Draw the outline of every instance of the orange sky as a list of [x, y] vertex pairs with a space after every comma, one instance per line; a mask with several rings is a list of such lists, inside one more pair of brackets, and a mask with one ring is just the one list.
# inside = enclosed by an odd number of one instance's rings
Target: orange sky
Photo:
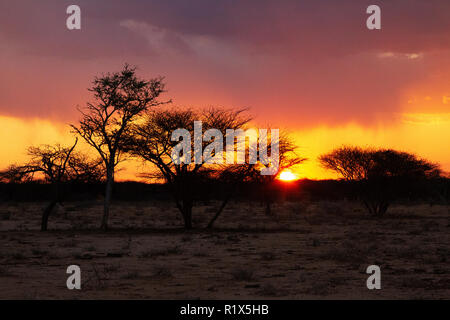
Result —
[[[77, 122], [76, 106], [84, 105], [90, 98], [87, 89], [94, 76], [106, 72], [119, 70], [125, 62], [139, 66], [138, 73], [143, 77], [165, 76], [168, 91], [163, 98], [172, 99], [176, 105], [199, 106], [249, 107], [259, 127], [287, 128], [295, 136], [302, 156], [309, 158], [300, 168], [297, 176], [317, 179], [334, 177], [332, 173], [321, 170], [316, 161], [317, 156], [343, 144], [389, 147], [412, 152], [441, 164], [444, 170], [450, 171], [450, 33], [450, 2], [446, 0], [417, 1], [413, 0], [377, 1], [382, 10], [382, 30], [370, 31], [365, 27], [366, 8], [373, 1], [324, 1], [272, 0], [258, 2], [242, 1], [173, 0], [169, 1], [78, 0], [82, 15], [82, 30], [68, 31], [65, 26], [65, 9], [72, 2], [50, 0], [36, 1], [0, 2], [0, 167], [25, 161], [25, 150], [28, 145], [72, 141], [67, 124]], [[129, 162], [118, 178], [134, 179], [137, 165]]]
[[[370, 128], [353, 123], [335, 127], [321, 126], [305, 130], [290, 130], [299, 147], [299, 154], [309, 159], [294, 173], [300, 178], [320, 179], [337, 178], [334, 174], [321, 168], [316, 160], [319, 155], [341, 144], [351, 144], [365, 146], [372, 146], [387, 147], [416, 153], [432, 161], [441, 163], [444, 170], [450, 171], [450, 149], [447, 144], [450, 139], [450, 113], [444, 114], [421, 114], [400, 114], [398, 122], [387, 126], [381, 125]], [[25, 146], [59, 142], [69, 144], [74, 140], [67, 125], [53, 121], [25, 119], [6, 117], [0, 117], [0, 136], [9, 138], [1, 139], [0, 148], [5, 151], [1, 156], [2, 163], [19, 163], [26, 161]], [[129, 160], [122, 165], [122, 170], [118, 175], [118, 180], [130, 180], [137, 179], [136, 174], [148, 170], [140, 162]], [[82, 150], [89, 150], [88, 146], [80, 144]]]

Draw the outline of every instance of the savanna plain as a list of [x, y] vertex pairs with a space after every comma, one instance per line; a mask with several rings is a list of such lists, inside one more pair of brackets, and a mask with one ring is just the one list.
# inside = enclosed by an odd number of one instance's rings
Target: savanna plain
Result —
[[[0, 299], [306, 299], [450, 299], [450, 218], [448, 206], [423, 204], [396, 204], [382, 219], [368, 216], [359, 203], [347, 201], [324, 201], [282, 202], [274, 205], [271, 217], [264, 213], [264, 204], [256, 202], [236, 201], [226, 207], [213, 229], [204, 229], [219, 204], [213, 201], [201, 203], [194, 210], [194, 230], [183, 230], [180, 214], [171, 202], [163, 201], [139, 202], [113, 202], [111, 209], [110, 231], [104, 232], [98, 231], [102, 208], [102, 201], [67, 202], [49, 219], [49, 232], [39, 232], [41, 212], [47, 203], [33, 202], [11, 202], [0, 205]], [[82, 290], [68, 290], [66, 268], [73, 264], [81, 266]], [[370, 265], [380, 265], [382, 290], [368, 290], [366, 268]]]

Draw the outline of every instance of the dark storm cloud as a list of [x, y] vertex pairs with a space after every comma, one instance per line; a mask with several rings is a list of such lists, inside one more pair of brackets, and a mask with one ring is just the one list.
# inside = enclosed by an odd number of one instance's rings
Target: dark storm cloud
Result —
[[[3, 75], [0, 79], [0, 112], [14, 115], [67, 117], [75, 104], [84, 104], [86, 88], [93, 75], [119, 67], [126, 61], [140, 65], [143, 72], [167, 75], [171, 91], [181, 102], [223, 104], [235, 106], [249, 105], [262, 118], [313, 124], [321, 122], [337, 124], [349, 121], [371, 122], [377, 114], [397, 113], [404, 90], [422, 81], [432, 79], [435, 71], [448, 64], [450, 44], [450, 1], [395, 0], [383, 1], [297, 1], [195, 0], [145, 1], [131, 0], [27, 1], [20, 0], [0, 2], [0, 65]], [[365, 26], [367, 5], [375, 3], [382, 7], [382, 31], [369, 31]], [[82, 11], [82, 31], [70, 31], [65, 28], [66, 9], [69, 4], [78, 4]]]
[[[274, 1], [219, 0], [215, 1], [201, 0], [141, 1], [135, 0], [87, 1], [20, 1], [5, 1], [0, 4], [1, 33], [6, 42], [20, 47], [24, 51], [34, 54], [59, 55], [76, 58], [130, 54], [151, 54], [151, 48], [144, 38], [120, 26], [121, 21], [132, 20], [185, 35], [205, 35], [225, 41], [238, 42], [249, 50], [256, 52], [266, 51], [297, 56], [334, 55], [355, 53], [368, 50], [378, 50], [402, 52], [411, 52], [446, 48], [450, 47], [450, 1], [442, 0], [427, 1], [417, 0], [375, 1], [382, 7], [382, 32], [372, 33], [365, 28], [365, 8], [374, 1], [300, 1], [294, 0]], [[69, 35], [65, 27], [65, 8], [73, 3], [82, 7], [83, 21], [83, 31]]]

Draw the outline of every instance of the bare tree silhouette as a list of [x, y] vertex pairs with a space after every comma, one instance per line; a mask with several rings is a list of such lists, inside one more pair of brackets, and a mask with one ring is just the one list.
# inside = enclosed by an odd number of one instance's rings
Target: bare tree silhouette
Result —
[[[221, 164], [204, 164], [209, 159], [203, 159], [201, 164], [194, 163], [195, 154], [191, 152], [191, 164], [173, 162], [172, 151], [179, 142], [171, 141], [171, 135], [174, 130], [181, 128], [187, 129], [191, 136], [190, 146], [194, 149], [194, 143], [200, 143], [203, 149], [210, 142], [200, 141], [194, 141], [194, 121], [202, 121], [202, 134], [210, 129], [218, 129], [226, 139], [227, 129], [241, 129], [250, 121], [250, 117], [246, 116], [243, 110], [230, 110], [213, 108], [200, 111], [194, 111], [190, 109], [155, 110], [148, 112], [141, 123], [133, 125], [125, 145], [125, 150], [131, 154], [155, 165], [158, 171], [156, 176], [163, 177], [169, 185], [177, 207], [182, 215], [186, 230], [192, 228], [192, 209], [201, 185], [211, 174], [215, 170], [221, 168]], [[217, 155], [212, 153], [209, 158]], [[223, 157], [224, 154], [217, 156]]]
[[331, 152], [320, 156], [318, 160], [323, 167], [336, 172], [348, 181], [353, 181], [366, 179], [368, 175], [368, 171], [370, 167], [370, 154], [375, 150], [369, 149], [365, 150], [359, 147], [347, 146], [342, 146], [342, 147], [335, 149]]
[[372, 148], [364, 149], [357, 147], [343, 146], [319, 157], [319, 161], [323, 167], [334, 171], [338, 173], [348, 181], [355, 181], [359, 182], [358, 192], [360, 197], [370, 214], [380, 216], [384, 215], [393, 199], [405, 193], [418, 183], [425, 179], [436, 178], [440, 176], [441, 172], [438, 165], [417, 157], [416, 155], [389, 149], [374, 149]]
[[82, 117], [78, 125], [71, 125], [75, 132], [97, 151], [103, 162], [106, 170], [106, 185], [104, 207], [104, 211], [101, 226], [102, 230], [107, 230], [114, 177], [116, 167], [123, 158], [121, 145], [124, 137], [128, 132], [133, 121], [141, 114], [153, 106], [161, 104], [157, 99], [164, 90], [163, 78], [155, 78], [148, 81], [137, 78], [135, 70], [137, 69], [126, 64], [122, 71], [108, 74], [95, 78], [89, 91], [93, 93], [95, 102], [90, 103], [81, 111]]
[[67, 172], [67, 180], [71, 182], [81, 183], [88, 184], [92, 184], [99, 183], [104, 181], [105, 173], [104, 161], [100, 158], [96, 159], [91, 159], [86, 155], [78, 152], [74, 152], [71, 156], [68, 161], [66, 170]]
[[[254, 167], [255, 170], [252, 176], [254, 180], [259, 182], [263, 187], [263, 197], [266, 203], [265, 213], [270, 216], [273, 214], [271, 208], [274, 201], [274, 193], [273, 191], [275, 179], [277, 178], [278, 174], [287, 169], [293, 169], [308, 159], [301, 157], [297, 154], [297, 146], [286, 131], [281, 131], [279, 137], [278, 141], [276, 144], [279, 150], [279, 159], [278, 172], [273, 175], [264, 175], [258, 174], [263, 167], [267, 168], [273, 164], [265, 164], [265, 165], [260, 162]], [[270, 154], [272, 151], [272, 142], [271, 144], [272, 137], [268, 136], [267, 149]]]
[[74, 143], [71, 147], [66, 147], [59, 144], [51, 145], [32, 146], [27, 149], [27, 153], [30, 159], [25, 165], [11, 165], [5, 170], [0, 172], [0, 182], [5, 182], [11, 185], [37, 180], [41, 180], [52, 185], [52, 200], [44, 210], [42, 215], [41, 224], [41, 231], [46, 231], [48, 224], [48, 218], [55, 209], [57, 204], [62, 204], [62, 200], [61, 184], [68, 182], [91, 183], [96, 183], [100, 182], [104, 175], [104, 169], [103, 162], [99, 159], [91, 160], [85, 155], [74, 150], [78, 141], [77, 137]]
[[8, 166], [6, 170], [0, 171], [0, 182], [2, 183], [15, 184], [29, 181], [33, 178], [32, 177], [29, 172], [28, 172], [21, 166], [14, 164], [9, 166]]
[[221, 203], [215, 214], [208, 223], [207, 228], [209, 229], [213, 228], [214, 222], [218, 219], [240, 185], [244, 183], [249, 181], [253, 175], [253, 165], [250, 165], [247, 163], [243, 164], [238, 164], [225, 166], [216, 171], [214, 177], [217, 181], [223, 185], [228, 187], [225, 193]]
[[[262, 186], [263, 195], [262, 196], [265, 202], [265, 211], [267, 215], [271, 216], [272, 212], [271, 208], [274, 201], [274, 183], [279, 173], [287, 169], [292, 169], [296, 167], [307, 159], [299, 156], [296, 151], [297, 147], [293, 140], [286, 131], [282, 131], [279, 135], [278, 142], [275, 142], [274, 147], [278, 147], [279, 158], [278, 171], [271, 175], [261, 175], [261, 169], [273, 166], [271, 163], [263, 164], [260, 160], [253, 164], [248, 161], [243, 164], [228, 166], [222, 169], [218, 172], [217, 179], [223, 183], [230, 185], [229, 192], [225, 197], [219, 209], [209, 223], [207, 228], [212, 228], [215, 222], [219, 217], [239, 185], [245, 182], [255, 182]], [[247, 160], [253, 149], [258, 154], [261, 152], [259, 144], [248, 145], [246, 153]], [[272, 138], [270, 135], [263, 138], [267, 140], [267, 152], [269, 155], [272, 151]]]
[[13, 166], [9, 168], [9, 176], [18, 178], [20, 179], [15, 181], [20, 181], [23, 179], [31, 180], [35, 173], [41, 173], [45, 181], [53, 185], [53, 194], [52, 199], [48, 206], [43, 211], [41, 222], [41, 231], [47, 231], [48, 219], [57, 204], [61, 202], [60, 185], [63, 181], [67, 179], [67, 165], [71, 156], [79, 139], [76, 139], [72, 147], [64, 147], [58, 144], [53, 146], [49, 145], [44, 145], [37, 147], [28, 147], [28, 154], [31, 158], [28, 164], [21, 166]]
[[11, 200], [13, 197], [14, 189], [17, 184], [22, 183], [28, 182], [32, 180], [32, 176], [28, 173], [19, 165], [14, 164], [9, 166], [4, 170], [0, 172], [0, 183], [3, 183], [7, 185], [7, 194], [8, 194], [7, 198]]

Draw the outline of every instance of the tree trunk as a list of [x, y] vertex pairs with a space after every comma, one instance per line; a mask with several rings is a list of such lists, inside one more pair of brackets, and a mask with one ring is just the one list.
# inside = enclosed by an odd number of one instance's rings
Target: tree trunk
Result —
[[189, 200], [183, 200], [183, 210], [182, 214], [183, 216], [185, 229], [192, 229], [192, 213], [193, 201]]
[[265, 214], [269, 216], [272, 216], [272, 211], [271, 209], [272, 203], [276, 202], [275, 201], [274, 194], [270, 192], [273, 191], [271, 183], [271, 181], [266, 181], [264, 185], [263, 194], [264, 199], [263, 200], [265, 204]]
[[378, 210], [378, 214], [379, 216], [383, 216], [386, 213], [389, 206], [389, 203], [387, 202], [384, 202], [380, 203]]
[[374, 201], [364, 200], [363, 202], [365, 206], [368, 210], [369, 214], [373, 216], [382, 216], [386, 213], [389, 206], [389, 202], [383, 201]]
[[54, 195], [53, 193], [54, 198], [44, 210], [42, 214], [41, 225], [41, 231], [47, 231], [48, 227], [48, 221], [49, 217], [54, 210], [57, 203], [61, 203], [62, 199], [62, 197], [60, 191], [60, 184], [59, 182], [55, 182], [52, 187], [53, 187], [53, 189]]
[[109, 171], [108, 169], [107, 176], [104, 204], [104, 211], [101, 225], [101, 229], [105, 231], [108, 230], [108, 222], [110, 210], [110, 204], [112, 195], [112, 191], [114, 180], [114, 176], [110, 169]]
[[47, 206], [43, 212], [42, 216], [41, 225], [41, 231], [47, 231], [48, 219], [50, 215], [54, 209], [59, 200], [55, 199]]
[[367, 209], [370, 215], [374, 214], [373, 213], [373, 212], [372, 208], [370, 204], [367, 200], [363, 200], [363, 203]]
[[214, 223], [220, 215], [227, 204], [231, 197], [232, 196], [227, 196], [225, 200], [222, 203], [220, 207], [213, 218], [210, 221], [207, 226], [208, 229], [210, 229], [212, 228]]
[[266, 201], [266, 207], [265, 211], [266, 215], [271, 216], [272, 216], [271, 205], [271, 201]]

